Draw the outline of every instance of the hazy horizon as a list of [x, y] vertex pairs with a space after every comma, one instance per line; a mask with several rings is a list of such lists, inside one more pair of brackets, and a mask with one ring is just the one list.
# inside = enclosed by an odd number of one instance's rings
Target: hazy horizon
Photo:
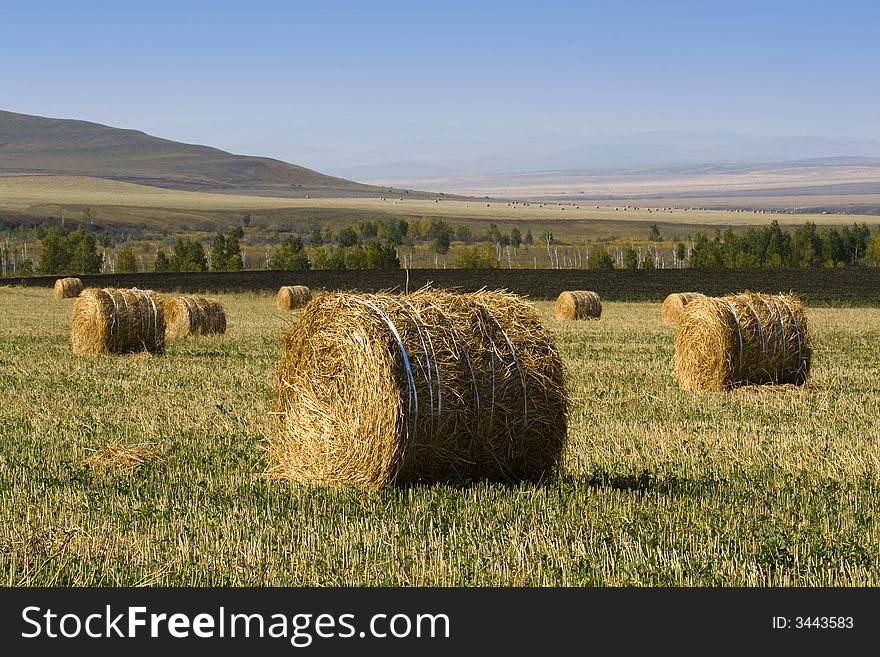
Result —
[[[450, 167], [472, 159], [475, 167], [521, 167], [546, 161], [627, 162], [627, 136], [677, 132], [685, 143], [694, 135], [730, 133], [753, 141], [808, 136], [826, 140], [791, 151], [832, 155], [861, 155], [837, 151], [839, 144], [875, 157], [874, 144], [857, 144], [853, 139], [880, 142], [879, 91], [872, 83], [880, 61], [880, 7], [872, 3], [739, 3], [735, 6], [706, 6], [700, 3], [504, 3], [337, 3], [333, 6], [255, 1], [244, 6], [226, 2], [154, 3], [147, 9], [86, 3], [37, 2], [0, 9], [7, 49], [16, 53], [16, 64], [0, 70], [0, 87], [9, 91], [2, 108], [21, 113], [86, 120], [190, 143], [201, 143], [237, 153], [272, 157], [332, 173], [400, 161]], [[672, 161], [689, 161], [712, 148], [673, 143]], [[616, 148], [594, 153], [599, 135], [609, 136]], [[662, 151], [636, 160], [659, 161], [668, 156]], [[577, 147], [585, 153], [558, 154]]]

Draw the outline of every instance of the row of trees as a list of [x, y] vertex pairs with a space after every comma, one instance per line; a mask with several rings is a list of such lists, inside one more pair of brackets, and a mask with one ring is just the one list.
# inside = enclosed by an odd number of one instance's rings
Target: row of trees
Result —
[[80, 228], [71, 232], [66, 231], [61, 228], [54, 227], [49, 229], [41, 241], [41, 251], [37, 270], [41, 274], [87, 273], [97, 273], [101, 271], [102, 259], [98, 253], [96, 239], [94, 235]]
[[530, 245], [535, 241], [529, 229], [524, 237], [516, 226], [507, 233], [503, 233], [496, 224], [492, 223], [484, 236], [475, 236], [468, 225], [451, 226], [444, 219], [423, 217], [415, 220], [395, 219], [362, 221], [335, 231], [329, 226], [311, 228], [308, 239], [309, 245], [316, 248], [324, 246], [328, 253], [332, 252], [332, 245], [345, 249], [360, 245], [365, 248], [370, 242], [377, 241], [381, 244], [413, 248], [418, 244], [427, 245], [430, 251], [442, 255], [448, 253], [452, 242], [470, 243], [476, 241], [491, 241], [504, 247], [511, 246], [518, 248], [523, 244]]
[[[505, 234], [493, 223], [483, 236], [475, 238], [468, 227], [451, 228], [444, 220], [423, 218], [415, 220], [362, 221], [334, 232], [331, 228], [314, 229], [307, 243], [301, 236], [289, 235], [265, 261], [269, 269], [333, 269], [400, 268], [400, 247], [414, 248], [416, 240], [426, 245], [429, 251], [442, 256], [449, 252], [452, 239], [479, 243], [461, 245], [455, 252], [454, 265], [459, 268], [497, 268], [504, 254], [535, 243], [530, 230], [524, 235], [515, 227]], [[705, 268], [809, 267], [861, 265], [880, 266], [880, 232], [872, 238], [865, 223], [841, 228], [820, 228], [808, 222], [790, 231], [782, 228], [775, 219], [770, 225], [737, 232], [733, 230], [717, 231], [713, 238], [700, 231], [688, 245], [680, 241], [672, 247], [672, 265]], [[108, 269], [121, 273], [138, 271], [137, 257], [130, 243], [119, 247], [112, 258], [97, 251], [101, 240], [88, 230], [53, 226], [41, 231], [41, 251], [36, 267], [7, 244], [0, 249], [0, 259], [6, 272], [8, 261], [16, 262], [16, 271], [21, 274], [97, 273]], [[196, 240], [182, 238], [168, 251], [159, 249], [154, 260], [155, 271], [233, 271], [245, 268], [241, 245], [246, 231], [238, 224], [225, 233], [217, 233], [208, 251]], [[628, 245], [611, 253], [602, 245], [592, 245], [585, 253], [585, 261], [577, 254], [577, 265], [593, 269], [630, 268], [650, 269], [668, 264], [654, 245], [644, 251]], [[552, 231], [546, 229], [539, 237], [539, 244], [550, 252], [554, 239]]]
[[390, 242], [369, 241], [364, 245], [356, 243], [348, 248], [337, 247], [329, 249], [322, 244], [314, 249], [313, 258], [309, 259], [302, 241], [299, 237], [289, 236], [270, 258], [268, 262], [269, 269], [349, 269], [391, 269], [400, 267], [396, 246]]
[[197, 272], [210, 270], [219, 271], [238, 271], [244, 269], [244, 263], [241, 251], [240, 241], [244, 236], [244, 229], [240, 226], [234, 226], [226, 233], [217, 233], [211, 246], [210, 253], [206, 254], [205, 250], [201, 243], [188, 238], [178, 239], [177, 243], [171, 248], [170, 256], [161, 249], [157, 251], [154, 266], [155, 271], [164, 272]]
[[784, 231], [775, 219], [768, 227], [750, 228], [743, 234], [738, 234], [730, 229], [717, 233], [712, 240], [704, 233], [697, 233], [688, 263], [690, 267], [711, 268], [778, 268], [841, 267], [865, 262], [870, 265], [880, 264], [880, 258], [868, 258], [869, 246], [874, 251], [880, 250], [880, 233], [870, 241], [870, 232], [865, 224], [844, 227], [841, 231], [835, 228], [818, 229], [813, 222], [805, 223], [791, 232]]

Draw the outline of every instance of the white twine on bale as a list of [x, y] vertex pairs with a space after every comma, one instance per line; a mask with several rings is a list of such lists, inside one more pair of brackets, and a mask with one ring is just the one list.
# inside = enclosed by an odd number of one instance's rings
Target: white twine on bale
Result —
[[[156, 303], [147, 290], [141, 290], [135, 287], [131, 288], [131, 292], [140, 292], [153, 308], [153, 329], [151, 334], [150, 331], [150, 318], [148, 313], [147, 318], [147, 326], [148, 336], [151, 335], [154, 342], [159, 334], [159, 310], [156, 306]], [[146, 347], [146, 342], [141, 339], [141, 343]], [[141, 326], [143, 326], [143, 322], [141, 322]], [[126, 307], [129, 307], [126, 302]]]
[[158, 310], [154, 300], [152, 296], [145, 291], [142, 291], [144, 295], [149, 301], [151, 305], [153, 310], [154, 328], [154, 337], [158, 335]]
[[118, 333], [118, 307], [112, 294], [106, 288], [102, 290], [108, 297], [113, 305], [114, 309], [114, 313], [111, 319], [110, 332], [111, 342], [112, 344], [114, 332], [114, 328], [116, 328]]
[[[491, 328], [487, 326], [486, 334], [491, 346], [490, 350], [491, 360], [491, 389], [489, 426], [492, 427], [494, 416], [496, 379], [495, 360], [495, 354], [496, 350], [494, 340], [491, 333]], [[481, 328], [484, 323], [484, 313], [488, 312], [484, 306], [479, 305], [480, 312], [479, 317]]]
[[[493, 313], [483, 305], [479, 304], [479, 321], [490, 344], [491, 368], [492, 377], [491, 386], [490, 427], [493, 422], [497, 381], [496, 354], [500, 357], [501, 352], [497, 348], [491, 323], [495, 324], [503, 337], [509, 350], [523, 390], [524, 410], [523, 425], [527, 426], [528, 412], [528, 390], [521, 363], [511, 339]], [[409, 310], [399, 300], [394, 300], [414, 326], [425, 355], [425, 366], [430, 402], [430, 409], [433, 427], [434, 409], [434, 380], [437, 385], [437, 416], [442, 415], [442, 385], [441, 370], [430, 333], [421, 326], [421, 312], [410, 302], [406, 300]], [[361, 304], [369, 308], [379, 316], [392, 332], [404, 361], [407, 379], [408, 397], [407, 417], [411, 435], [415, 437], [419, 408], [419, 396], [411, 360], [403, 341], [401, 334], [390, 317], [378, 305], [366, 300], [356, 300]], [[462, 335], [449, 319], [439, 308], [435, 308], [440, 316], [446, 321], [452, 333], [453, 341], [458, 352], [463, 355], [471, 376], [477, 413], [480, 409], [480, 396], [474, 367]]]
[[[129, 316], [130, 312], [130, 309], [124, 294], [121, 294], [121, 299], [125, 307], [126, 316]], [[120, 339], [120, 343], [118, 346], [119, 350], [123, 348], [121, 344], [121, 336]], [[120, 322], [120, 328], [121, 326], [121, 320]]]
[[438, 407], [437, 405], [438, 416], [442, 414], [442, 386], [441, 381], [440, 366], [436, 358], [436, 354], [430, 332], [426, 332], [427, 337], [434, 361], [434, 371], [437, 381], [437, 391]]
[[748, 306], [752, 313], [755, 319], [758, 328], [761, 345], [762, 355], [766, 355], [766, 346], [764, 336], [763, 328], [759, 317], [756, 311], [752, 305], [749, 301], [745, 301], [746, 305]]
[[476, 379], [475, 371], [467, 349], [464, 345], [464, 339], [460, 332], [451, 321], [439, 307], [434, 306], [439, 316], [443, 318], [452, 332], [454, 343], [458, 350], [464, 357], [470, 371], [475, 401], [476, 410], [479, 412], [480, 406], [480, 400], [479, 391]]
[[783, 349], [787, 348], [786, 347], [786, 339], [785, 326], [781, 310], [779, 307], [778, 300], [774, 298], [774, 305], [777, 311], [779, 319], [780, 328], [782, 335], [782, 339]]
[[[422, 336], [421, 323], [421, 314], [417, 308], [408, 300], [407, 304], [415, 315], [418, 321], [416, 327], [425, 349], [426, 364], [428, 377], [429, 391], [431, 395], [432, 414], [433, 416], [433, 392], [431, 383], [432, 361], [433, 363], [433, 372], [436, 377], [437, 387], [437, 396], [438, 404], [437, 406], [438, 416], [442, 414], [442, 389], [440, 369], [430, 332], [426, 330], [427, 343], [431, 351], [430, 357], [425, 346], [425, 341]], [[402, 303], [397, 301], [399, 305]]]
[[[414, 378], [409, 358], [401, 337], [396, 327], [389, 317], [378, 307], [370, 301], [358, 299], [357, 302], [367, 306], [379, 315], [389, 327], [397, 341], [400, 350], [403, 357], [407, 375], [408, 391], [408, 408], [407, 417], [408, 421], [411, 426], [409, 430], [411, 437], [415, 437], [416, 422], [418, 413], [418, 392], [414, 382]], [[413, 407], [415, 407], [415, 416], [413, 413]]]
[[187, 308], [188, 313], [189, 325], [189, 330], [191, 334], [194, 330], [194, 324], [195, 320], [193, 311], [190, 303], [186, 296], [180, 297], [184, 302]]
[[777, 323], [781, 323], [781, 313], [778, 318], [774, 316], [773, 311], [766, 299], [764, 297], [760, 297], [760, 299], [766, 308], [771, 319], [771, 327], [773, 330], [773, 355], [776, 356], [778, 348], [778, 332]]
[[[527, 426], [527, 414], [528, 404], [527, 387], [521, 366], [514, 345], [498, 320], [489, 309], [484, 306], [482, 307], [489, 315], [498, 327], [506, 341], [521, 381], [523, 392], [524, 407], [523, 426]], [[493, 400], [494, 398], [494, 368], [493, 370]]]
[[792, 308], [786, 299], [782, 296], [782, 301], [786, 306], [790, 314], [795, 325], [798, 348], [798, 357], [800, 364], [797, 372], [800, 373], [805, 372], [807, 364], [802, 354], [802, 346], [800, 334], [801, 330], [794, 312]]
[[[149, 324], [150, 319], [148, 314], [146, 318], [138, 312], [138, 317], [141, 329], [141, 336], [149, 332], [150, 325]], [[135, 288], [131, 288], [131, 292], [137, 293], [139, 289]], [[146, 327], [145, 324], [145, 319], [146, 321]]]
[[[138, 312], [138, 320], [140, 325], [141, 331], [142, 336], [149, 331], [149, 316], [145, 317]], [[122, 298], [126, 306], [126, 312], [128, 313], [129, 309], [123, 293]], [[137, 294], [138, 288], [134, 287], [129, 290]], [[145, 327], [145, 325], [145, 319], [147, 323]]]
[[419, 337], [425, 356], [425, 361], [427, 373], [427, 380], [429, 392], [429, 404], [430, 424], [432, 431], [434, 427], [433, 419], [434, 411], [433, 402], [434, 396], [433, 392], [431, 362], [426, 343], [422, 331], [420, 320], [420, 316], [413, 306], [413, 311], [416, 316], [416, 320], [411, 316], [404, 305], [398, 300], [393, 301], [398, 305], [405, 315], [413, 324]]
[[[153, 311], [153, 320], [152, 331], [151, 329], [149, 313], [147, 316], [146, 336], [141, 337], [149, 337], [152, 333], [153, 339], [158, 333], [158, 312], [155, 303], [150, 294], [146, 291], [134, 287], [130, 289], [133, 292], [142, 294], [152, 307]], [[144, 327], [143, 316], [141, 319], [141, 326]], [[143, 339], [140, 341], [146, 346], [145, 340]], [[128, 306], [126, 301], [126, 306], [128, 311]]]
[[735, 309], [729, 300], [725, 300], [725, 301], [731, 312], [735, 321], [737, 327], [739, 340], [739, 369], [742, 369], [743, 359], [744, 339], [740, 322]]

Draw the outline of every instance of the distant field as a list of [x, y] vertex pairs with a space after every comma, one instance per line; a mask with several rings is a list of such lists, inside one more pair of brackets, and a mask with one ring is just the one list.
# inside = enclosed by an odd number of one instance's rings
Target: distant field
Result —
[[47, 289], [0, 289], [0, 458], [0, 584], [21, 586], [70, 585], [262, 586], [441, 585], [486, 586], [614, 585], [879, 586], [880, 445], [877, 440], [880, 309], [809, 309], [815, 353], [810, 381], [802, 389], [744, 389], [728, 394], [693, 394], [680, 391], [672, 373], [673, 333], [659, 323], [658, 304], [608, 302], [600, 321], [562, 324], [551, 319], [549, 302], [537, 304], [548, 327], [555, 333], [567, 373], [570, 442], [561, 475], [541, 485], [420, 486], [368, 495], [356, 491], [296, 487], [264, 478], [273, 368], [280, 354], [276, 334], [286, 323], [268, 294], [222, 295], [230, 317], [227, 336], [173, 342], [165, 356], [74, 358], [69, 352], [68, 323], [73, 301], [53, 302]]
[[[619, 169], [542, 171], [527, 173], [395, 180], [395, 185], [470, 195], [491, 195], [509, 198], [537, 198], [580, 202], [592, 200], [604, 204], [614, 202], [648, 206], [711, 207], [791, 209], [827, 206], [830, 212], [868, 205], [880, 207], [880, 168], [876, 160], [857, 160], [844, 162], [806, 161], [762, 165], [758, 164], [681, 165], [632, 167]], [[371, 180], [374, 185], [389, 184], [387, 180]], [[627, 199], [613, 201], [598, 199]]]
[[33, 218], [66, 217], [77, 219], [85, 206], [95, 207], [100, 223], [139, 225], [179, 229], [181, 225], [209, 230], [227, 225], [246, 211], [252, 213], [255, 222], [276, 226], [314, 221], [334, 225], [347, 224], [358, 220], [392, 216], [418, 218], [423, 216], [443, 218], [453, 223], [469, 223], [480, 229], [493, 222], [506, 226], [515, 225], [539, 231], [551, 226], [558, 238], [576, 240], [610, 236], [645, 236], [647, 223], [652, 222], [684, 235], [703, 227], [763, 225], [774, 219], [792, 225], [810, 221], [827, 225], [841, 225], [865, 218], [833, 214], [800, 214], [670, 209], [638, 205], [639, 209], [601, 202], [583, 203], [510, 203], [493, 199], [471, 200], [417, 200], [398, 195], [381, 198], [296, 199], [178, 191], [93, 178], [32, 175], [0, 175], [0, 214]]

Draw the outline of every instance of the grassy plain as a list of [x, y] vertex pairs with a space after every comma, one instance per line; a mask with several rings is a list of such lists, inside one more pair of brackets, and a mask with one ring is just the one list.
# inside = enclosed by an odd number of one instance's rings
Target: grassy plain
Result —
[[[335, 230], [367, 220], [440, 218], [454, 227], [467, 224], [474, 236], [485, 236], [493, 222], [505, 233], [517, 226], [524, 237], [529, 230], [537, 242], [532, 253], [518, 253], [514, 260], [502, 259], [503, 267], [579, 267], [585, 262], [590, 245], [600, 242], [617, 249], [629, 245], [657, 250], [671, 264], [673, 247], [680, 241], [687, 241], [701, 230], [711, 233], [731, 226], [737, 231], [753, 225], [768, 225], [772, 218], [789, 227], [809, 221], [824, 225], [843, 225], [867, 221], [870, 217], [841, 214], [809, 214], [780, 212], [694, 209], [698, 200], [690, 199], [673, 208], [661, 201], [654, 205], [564, 202], [517, 202], [492, 199], [410, 198], [397, 192], [384, 196], [352, 198], [286, 198], [173, 190], [97, 178], [32, 174], [10, 175], [0, 175], [0, 219], [28, 223], [41, 222], [79, 221], [86, 206], [95, 210], [95, 229], [112, 231], [114, 244], [131, 243], [141, 271], [152, 270], [157, 248], [169, 249], [180, 236], [211, 244], [217, 231], [224, 231], [248, 212], [253, 219], [241, 244], [246, 268], [261, 268], [289, 231], [307, 235], [314, 228], [329, 226]], [[409, 267], [451, 267], [462, 244], [455, 242], [449, 255], [437, 256], [424, 244], [403, 253]], [[551, 254], [541, 248], [540, 237], [548, 228], [553, 234], [555, 247], [575, 249]], [[662, 236], [661, 242], [649, 241], [650, 223], [657, 223]], [[35, 260], [41, 247], [34, 239], [26, 247]], [[112, 248], [107, 262], [114, 258]]]
[[680, 391], [672, 374], [673, 332], [659, 323], [659, 304], [606, 303], [601, 321], [562, 324], [550, 318], [551, 303], [536, 303], [557, 339], [566, 366], [570, 399], [570, 443], [561, 475], [542, 485], [421, 486], [369, 495], [352, 490], [303, 489], [263, 477], [272, 373], [280, 350], [275, 336], [287, 321], [268, 295], [225, 295], [230, 329], [225, 336], [172, 342], [165, 356], [75, 358], [69, 353], [68, 324], [73, 301], [53, 302], [48, 290], [0, 288], [0, 577], [2, 585], [469, 585], [880, 585], [880, 439], [877, 435], [880, 309], [811, 309], [808, 314], [815, 344], [812, 377], [803, 389], [744, 389], [727, 394], [696, 394]]
[[[238, 220], [242, 212], [251, 212], [255, 222], [277, 227], [296, 222], [307, 224], [311, 220], [336, 226], [383, 216], [414, 217], [441, 217], [453, 223], [473, 223], [477, 228], [487, 227], [489, 223], [514, 224], [536, 228], [551, 227], [559, 238], [585, 239], [597, 234], [603, 235], [627, 233], [627, 226], [633, 225], [643, 238], [647, 222], [679, 227], [680, 232], [694, 231], [700, 227], [766, 225], [773, 217], [783, 224], [801, 224], [807, 221], [828, 225], [843, 225], [859, 218], [840, 214], [808, 214], [770, 213], [717, 210], [661, 209], [622, 202], [562, 203], [510, 203], [493, 199], [441, 200], [410, 199], [399, 195], [371, 198], [287, 198], [181, 191], [87, 177], [35, 175], [0, 175], [0, 213], [36, 218], [60, 217], [63, 212], [70, 220], [78, 219], [84, 207], [94, 207], [101, 223], [140, 225], [177, 230], [181, 224], [216, 229]], [[690, 205], [699, 205], [696, 199]]]

